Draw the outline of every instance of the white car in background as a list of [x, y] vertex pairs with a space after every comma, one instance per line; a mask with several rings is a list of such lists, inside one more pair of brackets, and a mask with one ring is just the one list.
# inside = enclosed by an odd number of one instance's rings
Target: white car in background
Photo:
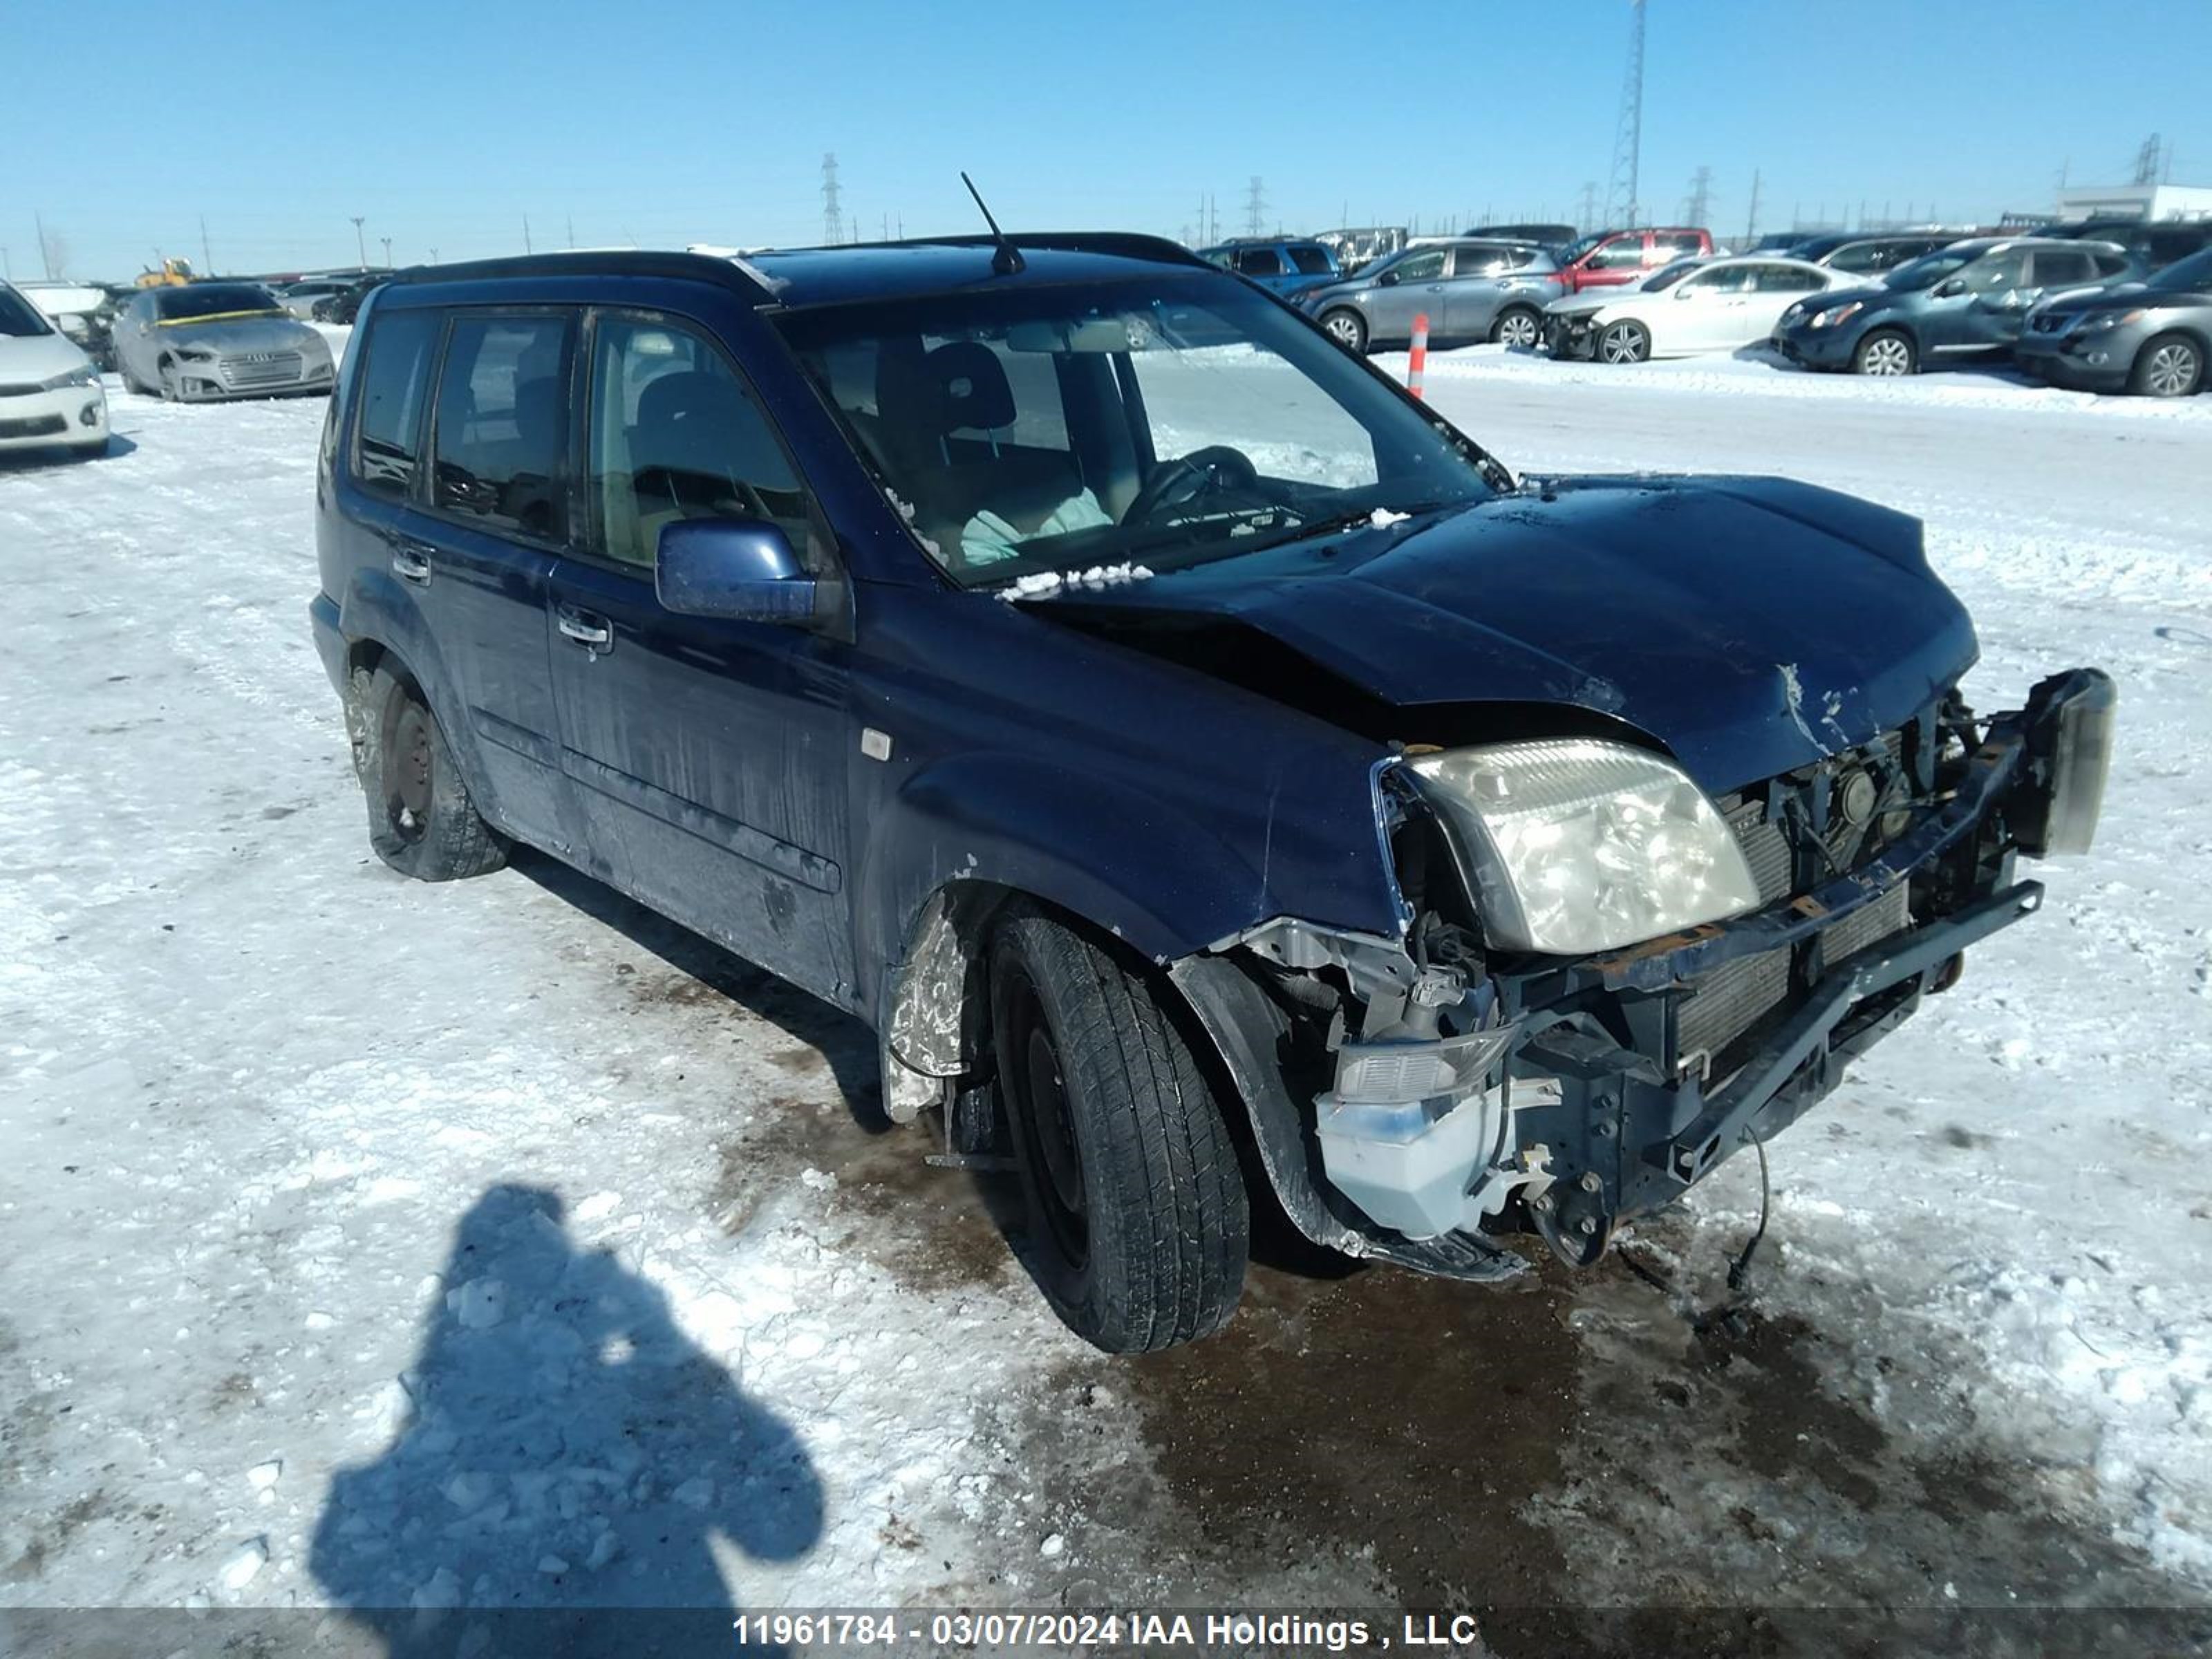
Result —
[[1674, 275], [1670, 265], [1633, 290], [1611, 292], [1589, 310], [1561, 318], [1554, 354], [1619, 363], [1735, 349], [1768, 340], [1784, 310], [1807, 295], [1864, 283], [1864, 277], [1794, 258], [1769, 255], [1744, 255], [1704, 259]]
[[0, 453], [56, 447], [81, 459], [104, 454], [108, 445], [108, 411], [100, 372], [84, 351], [58, 331], [46, 315], [13, 286], [0, 280]]

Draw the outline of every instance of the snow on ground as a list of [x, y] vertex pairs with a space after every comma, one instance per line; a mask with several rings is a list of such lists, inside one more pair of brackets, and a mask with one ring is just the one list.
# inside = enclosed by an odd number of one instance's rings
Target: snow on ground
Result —
[[1704, 362], [1617, 372], [1474, 351], [1431, 360], [1431, 401], [1520, 469], [1783, 471], [1923, 514], [1932, 560], [1976, 611], [1986, 652], [1969, 692], [1996, 708], [2052, 668], [2094, 661], [2122, 684], [2122, 733], [2099, 852], [2051, 869], [2044, 915], [1975, 951], [1964, 983], [1868, 1059], [1837, 1097], [1773, 1146], [1774, 1222], [1744, 1305], [1720, 1316], [1722, 1268], [1756, 1217], [1758, 1170], [1740, 1160], [1628, 1246], [1638, 1265], [1486, 1293], [1382, 1270], [1341, 1278], [1267, 1266], [1224, 1339], [1133, 1364], [1101, 1359], [1062, 1333], [997, 1236], [994, 1193], [921, 1166], [922, 1132], [884, 1127], [860, 1029], [542, 858], [466, 884], [409, 884], [370, 855], [333, 696], [307, 640], [316, 401], [181, 409], [114, 392], [116, 453], [93, 466], [0, 465], [0, 550], [12, 589], [0, 732], [0, 1606], [776, 1605], [1644, 1601], [1943, 1606], [2201, 1601], [2212, 1581], [2212, 835], [2205, 816], [2212, 752], [2212, 404], [2082, 399], [1963, 374], [1886, 386]]

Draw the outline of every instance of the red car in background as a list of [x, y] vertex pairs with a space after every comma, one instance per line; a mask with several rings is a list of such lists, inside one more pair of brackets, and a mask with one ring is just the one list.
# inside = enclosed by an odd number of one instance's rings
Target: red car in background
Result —
[[1570, 294], [1632, 282], [1650, 271], [1684, 257], [1710, 255], [1715, 249], [1710, 232], [1701, 228], [1643, 228], [1598, 231], [1571, 244], [1559, 257], [1565, 291]]

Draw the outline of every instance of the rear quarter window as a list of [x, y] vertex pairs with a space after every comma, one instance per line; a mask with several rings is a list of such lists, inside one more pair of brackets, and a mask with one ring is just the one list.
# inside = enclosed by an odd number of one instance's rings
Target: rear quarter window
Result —
[[372, 493], [403, 500], [409, 495], [414, 476], [431, 361], [443, 321], [441, 313], [403, 311], [375, 314], [364, 344], [352, 472], [356, 483]]
[[1286, 250], [1296, 272], [1304, 275], [1325, 275], [1333, 273], [1334, 268], [1328, 251], [1317, 245], [1292, 245]]

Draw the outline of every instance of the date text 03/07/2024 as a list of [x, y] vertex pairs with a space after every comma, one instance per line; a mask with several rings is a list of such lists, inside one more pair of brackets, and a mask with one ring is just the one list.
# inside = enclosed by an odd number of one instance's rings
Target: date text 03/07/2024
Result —
[[1414, 1650], [1463, 1649], [1480, 1639], [1477, 1620], [1468, 1613], [1407, 1613], [1398, 1616], [1395, 1642], [1388, 1616], [1370, 1619], [1303, 1613], [1175, 1613], [962, 1612], [933, 1613], [751, 1613], [734, 1620], [733, 1630], [741, 1643], [902, 1649], [926, 1640], [933, 1645], [1007, 1647], [1220, 1647], [1337, 1653], [1402, 1647]]

